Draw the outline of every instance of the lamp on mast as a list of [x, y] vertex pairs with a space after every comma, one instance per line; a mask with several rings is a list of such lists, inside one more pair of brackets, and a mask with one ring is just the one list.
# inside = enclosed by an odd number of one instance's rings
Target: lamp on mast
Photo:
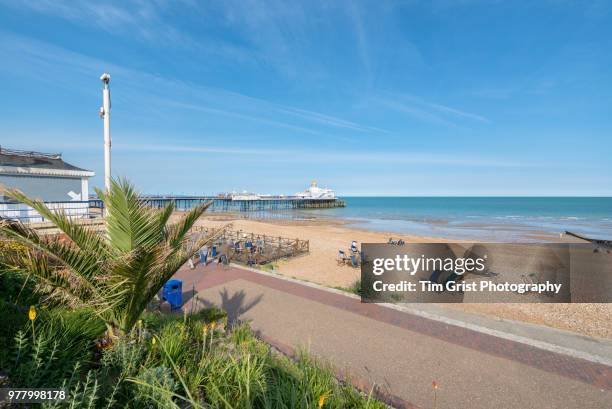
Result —
[[109, 88], [110, 76], [108, 73], [104, 73], [100, 78], [103, 84], [103, 105], [100, 109], [100, 116], [104, 121], [104, 159], [105, 181], [105, 189], [107, 193], [110, 191], [111, 181], [111, 147], [110, 124], [110, 110], [111, 106], [110, 99], [110, 92]]

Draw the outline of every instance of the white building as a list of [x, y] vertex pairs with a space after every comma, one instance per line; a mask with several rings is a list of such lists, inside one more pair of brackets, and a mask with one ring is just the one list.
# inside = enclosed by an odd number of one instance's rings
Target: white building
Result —
[[245, 191], [241, 192], [243, 193], [232, 192], [230, 198], [231, 196], [231, 200], [258, 200], [262, 199], [262, 196], [256, 193], [249, 192]]
[[306, 191], [296, 193], [295, 196], [300, 198], [309, 199], [335, 199], [335, 192], [331, 189], [318, 187], [316, 181], [313, 181], [310, 187], [305, 190]]
[[[11, 188], [19, 189], [29, 197], [44, 201], [51, 208], [61, 208], [69, 215], [77, 217], [88, 217], [89, 205], [89, 192], [88, 181], [90, 177], [94, 176], [94, 172], [79, 168], [63, 161], [61, 154], [53, 154], [15, 150], [0, 147], [0, 185]], [[37, 222], [42, 220], [39, 214], [32, 209], [24, 205], [12, 202], [0, 192], [0, 217], [18, 219], [24, 222]]]

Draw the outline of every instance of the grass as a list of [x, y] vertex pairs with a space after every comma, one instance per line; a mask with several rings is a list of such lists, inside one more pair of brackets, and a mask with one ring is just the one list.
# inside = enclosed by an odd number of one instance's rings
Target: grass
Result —
[[278, 263], [272, 262], [268, 263], [267, 263], [262, 266], [261, 267], [262, 270], [269, 272], [273, 272], [277, 270], [278, 270]]
[[343, 291], [360, 296], [362, 296], [362, 287], [361, 280], [357, 279], [359, 280], [354, 281], [349, 287], [341, 287], [343, 286], [333, 287], [336, 289]]

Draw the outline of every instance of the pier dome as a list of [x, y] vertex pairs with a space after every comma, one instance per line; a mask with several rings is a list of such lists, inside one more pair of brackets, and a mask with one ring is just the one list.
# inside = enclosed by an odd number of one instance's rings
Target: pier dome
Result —
[[316, 181], [312, 181], [310, 186], [305, 191], [296, 193], [295, 196], [300, 198], [309, 199], [335, 199], [335, 192], [331, 189], [318, 187], [317, 183]]

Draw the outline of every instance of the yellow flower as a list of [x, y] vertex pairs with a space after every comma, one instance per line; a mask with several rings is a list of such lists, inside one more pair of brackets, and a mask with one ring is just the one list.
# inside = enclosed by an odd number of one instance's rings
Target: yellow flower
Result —
[[151, 341], [152, 345], [155, 345], [156, 343], [156, 338], [154, 337], [152, 337]]
[[210, 326], [213, 331], [214, 331], [214, 330], [216, 326], [216, 321], [214, 321], [210, 323]]
[[28, 316], [30, 321], [34, 321], [36, 319], [37, 313], [36, 309], [34, 305], [31, 305], [29, 308]]
[[319, 397], [318, 408], [322, 408], [325, 402], [326, 398], [326, 394], [324, 394]]

